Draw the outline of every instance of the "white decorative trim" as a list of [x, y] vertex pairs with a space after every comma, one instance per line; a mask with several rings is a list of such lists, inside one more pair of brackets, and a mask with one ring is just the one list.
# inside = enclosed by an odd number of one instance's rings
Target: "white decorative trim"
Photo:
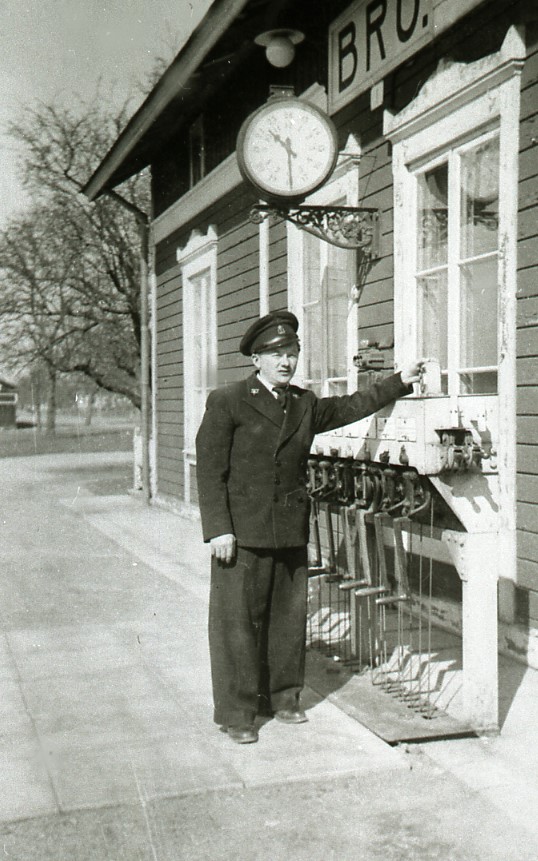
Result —
[[264, 219], [259, 225], [259, 313], [260, 317], [266, 315], [269, 311], [269, 300], [270, 292], [269, 281], [270, 263], [269, 246], [270, 242], [269, 231], [269, 223], [268, 219]]
[[199, 230], [193, 230], [186, 245], [177, 249], [176, 256], [177, 262], [184, 266], [188, 265], [191, 260], [199, 255], [203, 252], [209, 251], [217, 242], [217, 233], [214, 226], [210, 225], [206, 234], [202, 234]]
[[[459, 109], [499, 86], [521, 70], [526, 56], [526, 49], [523, 29], [513, 26], [508, 30], [500, 51], [472, 63], [458, 63], [441, 60], [436, 71], [424, 85], [415, 99], [405, 108], [397, 114], [392, 114], [389, 110], [384, 112], [384, 135], [394, 143], [407, 139], [442, 119], [454, 115]], [[498, 113], [498, 107], [493, 99], [490, 99], [490, 111]]]
[[177, 249], [176, 256], [181, 269], [183, 305], [183, 350], [184, 408], [184, 445], [183, 454], [185, 501], [190, 504], [191, 498], [190, 475], [192, 466], [196, 466], [196, 455], [194, 447], [194, 432], [193, 421], [196, 417], [196, 402], [193, 402], [194, 389], [191, 383], [194, 377], [192, 340], [195, 306], [192, 280], [209, 269], [209, 280], [207, 287], [206, 305], [202, 305], [202, 313], [207, 313], [207, 325], [208, 337], [206, 346], [207, 354], [201, 368], [202, 378], [202, 392], [205, 388], [205, 396], [216, 385], [218, 356], [217, 329], [217, 233], [214, 226], [210, 225], [206, 234], [193, 230], [185, 247]]
[[236, 155], [233, 153], [207, 175], [193, 188], [177, 200], [166, 210], [153, 221], [153, 234], [154, 242], [158, 243], [206, 210], [210, 206], [242, 183], [242, 179], [238, 168]]

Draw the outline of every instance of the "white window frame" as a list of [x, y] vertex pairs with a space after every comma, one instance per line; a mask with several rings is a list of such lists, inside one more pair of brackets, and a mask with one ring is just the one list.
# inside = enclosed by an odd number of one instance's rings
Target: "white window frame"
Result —
[[[359, 194], [359, 173], [360, 147], [354, 136], [350, 135], [345, 148], [340, 154], [338, 163], [331, 181], [304, 202], [310, 205], [330, 205], [340, 200], [340, 205], [358, 206]], [[289, 222], [287, 226], [288, 267], [288, 292], [290, 308], [296, 315], [299, 321], [299, 333], [304, 330], [303, 298], [305, 291], [305, 274], [306, 268], [304, 264], [305, 248], [304, 231]], [[346, 362], [347, 392], [351, 393], [357, 390], [357, 375], [353, 360], [358, 348], [358, 328], [357, 285], [353, 284], [349, 294], [346, 334]], [[296, 379], [300, 386], [305, 382], [305, 354], [303, 349], [299, 356]], [[328, 254], [328, 243], [320, 238], [320, 269], [326, 265]], [[329, 392], [329, 380], [323, 382], [322, 395], [326, 396]], [[356, 251], [350, 250], [348, 253], [357, 255]]]
[[204, 401], [217, 382], [218, 345], [217, 337], [217, 234], [214, 227], [210, 226], [205, 236], [198, 231], [193, 231], [186, 246], [177, 250], [177, 260], [180, 266], [182, 281], [183, 311], [184, 422], [184, 449], [183, 447], [185, 501], [191, 504], [191, 479], [192, 467], [196, 465], [195, 437], [197, 429], [194, 381], [195, 372], [193, 343], [194, 331], [193, 321], [197, 306], [195, 299], [196, 281], [205, 272], [209, 273], [205, 306], [204, 311], [207, 316], [204, 327], [208, 334], [202, 359], [202, 397]]
[[[448, 394], [459, 395], [461, 388], [460, 378], [465, 372], [475, 373], [498, 370], [498, 362], [490, 366], [466, 368], [462, 366], [461, 358], [460, 305], [460, 267], [461, 263], [459, 210], [460, 200], [460, 179], [461, 157], [474, 148], [499, 137], [499, 126], [495, 125], [491, 128], [471, 135], [471, 139], [448, 146], [446, 150], [418, 166], [410, 165], [406, 166], [414, 182], [409, 183], [408, 196], [402, 202], [402, 209], [406, 214], [401, 226], [410, 233], [405, 257], [396, 264], [395, 293], [398, 297], [397, 304], [397, 318], [400, 323], [402, 315], [399, 304], [405, 291], [405, 313], [414, 323], [414, 344], [406, 345], [408, 356], [420, 350], [419, 338], [420, 322], [417, 316], [418, 302], [417, 281], [425, 270], [420, 270], [417, 261], [417, 239], [416, 226], [418, 222], [417, 203], [418, 176], [445, 163], [450, 178], [447, 203], [448, 211], [448, 241], [446, 262], [430, 268], [446, 270], [448, 279], [447, 314]], [[497, 258], [498, 269], [499, 249], [468, 257], [465, 262]], [[500, 312], [500, 290], [497, 294], [497, 320]], [[400, 272], [402, 262], [408, 271]], [[500, 211], [504, 206], [504, 201], [500, 199]]]
[[525, 53], [524, 42], [517, 28], [510, 28], [500, 51], [474, 63], [442, 66], [427, 83], [417, 98], [397, 116], [385, 111], [384, 133], [393, 142], [393, 172], [394, 176], [395, 360], [399, 366], [416, 353], [417, 346], [416, 291], [416, 179], [414, 173], [417, 166], [434, 160], [459, 142], [472, 143], [488, 130], [498, 129], [500, 145], [499, 211], [499, 395], [502, 388], [503, 367], [507, 364], [506, 339], [514, 310], [517, 197], [517, 168], [519, 112], [519, 75]]
[[[442, 62], [437, 71], [426, 83], [416, 99], [397, 115], [384, 112], [384, 133], [393, 146], [394, 204], [395, 360], [396, 368], [415, 355], [417, 330], [415, 281], [416, 215], [414, 166], [441, 153], [457, 142], [471, 139], [492, 128], [498, 128], [500, 153], [499, 189], [498, 332], [498, 394], [490, 397], [497, 415], [499, 528], [504, 537], [500, 544], [502, 558], [499, 569], [506, 579], [517, 580], [515, 544], [516, 515], [515, 494], [516, 449], [515, 434], [516, 406], [516, 345], [517, 217], [520, 108], [520, 77], [526, 54], [524, 27], [512, 26], [507, 32], [500, 51], [468, 64]], [[463, 397], [472, 403], [473, 395], [455, 396], [451, 400], [451, 410], [457, 423]]]

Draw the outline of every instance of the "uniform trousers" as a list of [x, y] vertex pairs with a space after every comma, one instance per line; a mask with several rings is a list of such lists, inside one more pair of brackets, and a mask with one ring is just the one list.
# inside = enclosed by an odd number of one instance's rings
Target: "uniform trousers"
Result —
[[308, 571], [306, 547], [272, 550], [238, 547], [234, 561], [229, 565], [212, 558], [211, 584], [209, 610], [209, 638], [215, 722], [227, 726], [251, 724], [258, 713], [268, 713], [297, 706], [304, 681]]

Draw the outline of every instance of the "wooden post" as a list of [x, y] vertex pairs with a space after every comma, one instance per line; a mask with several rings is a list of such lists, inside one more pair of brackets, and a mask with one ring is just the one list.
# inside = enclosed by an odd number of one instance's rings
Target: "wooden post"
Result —
[[443, 536], [462, 582], [463, 696], [464, 720], [479, 732], [498, 732], [498, 635], [497, 606], [498, 562], [500, 554], [498, 532], [468, 533], [445, 530]]

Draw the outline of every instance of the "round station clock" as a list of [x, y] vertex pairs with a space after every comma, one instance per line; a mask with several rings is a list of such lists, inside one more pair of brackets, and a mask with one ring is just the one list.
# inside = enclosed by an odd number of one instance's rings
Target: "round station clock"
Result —
[[248, 117], [240, 130], [237, 142], [237, 154], [239, 166], [243, 178], [253, 186], [262, 198], [299, 201], [323, 185], [334, 169], [338, 154], [337, 132], [330, 118], [314, 106], [295, 97], [286, 97], [268, 102]]

